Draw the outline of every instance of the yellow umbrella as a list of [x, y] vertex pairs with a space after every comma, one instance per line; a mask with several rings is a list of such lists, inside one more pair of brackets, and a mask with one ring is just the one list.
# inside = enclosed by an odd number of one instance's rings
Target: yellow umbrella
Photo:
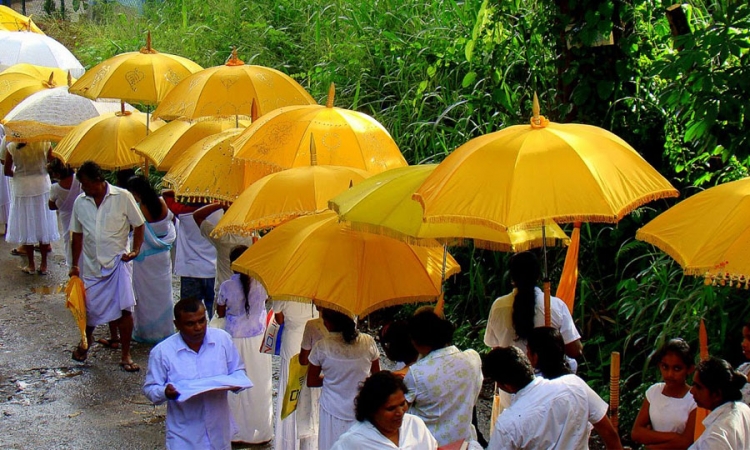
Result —
[[152, 105], [160, 103], [178, 83], [192, 74], [201, 70], [201, 66], [184, 57], [159, 52], [151, 47], [151, 37], [149, 31], [146, 46], [139, 51], [119, 54], [100, 63], [88, 71], [70, 88], [70, 92], [92, 99], [111, 98], [133, 103], [140, 103]]
[[[430, 164], [397, 168], [372, 176], [367, 180], [333, 198], [329, 203], [329, 207], [338, 213], [343, 220], [350, 222], [353, 229], [388, 235], [415, 244], [427, 242], [460, 243], [463, 239], [474, 240], [474, 246], [493, 250], [518, 252], [543, 245], [541, 229], [529, 230], [501, 231], [481, 225], [466, 223], [427, 223], [422, 220], [422, 209], [419, 203], [411, 199], [414, 192], [435, 169], [438, 165]], [[558, 225], [551, 223], [546, 225], [547, 244], [567, 243], [568, 238]]]
[[45, 33], [32, 21], [31, 16], [27, 17], [4, 5], [0, 5], [0, 30], [11, 31], [29, 31], [35, 33], [44, 35]]
[[172, 187], [176, 195], [191, 201], [205, 201], [216, 200], [231, 203], [251, 184], [271, 172], [265, 167], [240, 160], [234, 158], [230, 143], [243, 129], [233, 128], [207, 137], [200, 140], [185, 150], [181, 157], [164, 176], [163, 182]]
[[[78, 167], [85, 161], [92, 160], [107, 170], [117, 170], [138, 166], [143, 160], [130, 149], [147, 134], [146, 115], [138, 111], [122, 111], [114, 113], [106, 113], [83, 122], [75, 127], [65, 137], [52, 151], [53, 156], [74, 167]], [[159, 127], [162, 123], [150, 124], [151, 131]]]
[[31, 75], [24, 73], [6, 73], [4, 72], [0, 74], [0, 119], [3, 119], [9, 112], [26, 98], [31, 95], [42, 90], [56, 87], [54, 75], [50, 72], [45, 80], [41, 80]]
[[[0, 75], [14, 73], [20, 73], [32, 76], [41, 81], [47, 81], [52, 73], [55, 80], [65, 80], [69, 76], [69, 72], [63, 69], [36, 65], [27, 63], [19, 63], [11, 66], [0, 72]], [[71, 78], [74, 83], [76, 78]]]
[[72, 276], [69, 280], [65, 291], [67, 300], [66, 301], [66, 306], [71, 312], [81, 333], [81, 341], [80, 345], [81, 349], [86, 350], [88, 347], [88, 343], [86, 335], [86, 316], [85, 293], [85, 287], [83, 282], [78, 276]]
[[214, 232], [218, 236], [228, 233], [243, 235], [249, 235], [256, 230], [271, 228], [298, 216], [320, 213], [327, 210], [328, 200], [370, 176], [368, 172], [358, 169], [341, 166], [320, 166], [314, 165], [294, 168], [268, 175], [250, 185], [228, 209], [215, 228]]
[[661, 214], [636, 232], [636, 238], [653, 244], [671, 256], [683, 267], [685, 274], [703, 276], [708, 279], [737, 281], [746, 286], [750, 277], [750, 224], [747, 219], [750, 215], [750, 178], [745, 178], [707, 189], [682, 201]]
[[[195, 121], [175, 120], [167, 124], [148, 136], [137, 144], [133, 149], [134, 152], [150, 160], [159, 171], [168, 171], [179, 160], [183, 157], [184, 152], [193, 144], [201, 139], [221, 132], [231, 128], [235, 128], [236, 124], [234, 120], [213, 119]], [[250, 121], [239, 121], [240, 128], [248, 127]]]
[[[232, 265], [232, 269], [252, 276], [260, 280], [271, 298], [276, 300], [313, 301], [318, 305], [340, 311], [353, 316], [364, 316], [378, 309], [399, 304], [436, 300], [441, 291], [441, 269], [443, 258], [443, 248], [415, 246], [386, 236], [350, 230], [346, 223], [340, 222], [334, 211], [296, 218], [274, 229], [252, 246]], [[457, 273], [461, 268], [450, 255], [446, 264], [448, 276]]]
[[164, 99], [154, 113], [154, 117], [170, 120], [181, 118], [192, 119], [209, 116], [221, 116], [225, 117], [250, 116], [253, 102], [255, 101], [260, 115], [282, 106], [315, 104], [314, 100], [306, 90], [289, 76], [277, 70], [262, 66], [246, 65], [238, 58], [234, 50], [227, 64], [202, 70], [181, 81]]
[[262, 163], [279, 170], [308, 165], [310, 160], [309, 143], [314, 134], [316, 138], [317, 159], [319, 164], [355, 167], [374, 173], [379, 173], [390, 168], [406, 166], [407, 164], [397, 145], [388, 132], [381, 124], [371, 117], [355, 111], [333, 107], [333, 84], [329, 92], [327, 105], [292, 106], [279, 109], [261, 118], [250, 126], [233, 144], [236, 157]]

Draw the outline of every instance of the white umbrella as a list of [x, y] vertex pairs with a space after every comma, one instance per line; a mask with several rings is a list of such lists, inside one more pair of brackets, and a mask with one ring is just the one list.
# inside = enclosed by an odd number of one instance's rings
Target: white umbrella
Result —
[[45, 35], [35, 33], [21, 32], [0, 31], [0, 71], [17, 63], [28, 63], [48, 67], [56, 67], [70, 72], [73, 77], [78, 78], [84, 74], [85, 70], [81, 64], [71, 52], [59, 42]]
[[[75, 126], [86, 120], [108, 112], [116, 112], [121, 110], [120, 101], [94, 101], [68, 92], [68, 86], [64, 86], [37, 92], [26, 98], [7, 114], [2, 122], [6, 129], [8, 140], [22, 142], [49, 141], [58, 142]], [[133, 107], [126, 104], [126, 110], [133, 111]]]

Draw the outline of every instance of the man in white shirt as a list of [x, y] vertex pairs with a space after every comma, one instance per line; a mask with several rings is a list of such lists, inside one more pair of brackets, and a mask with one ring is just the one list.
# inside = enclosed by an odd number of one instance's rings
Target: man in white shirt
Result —
[[[82, 255], [83, 267], [72, 266], [68, 276], [81, 276], [86, 288], [87, 337], [89, 349], [93, 341], [93, 331], [96, 326], [109, 322], [118, 329], [122, 352], [120, 364], [123, 370], [133, 373], [141, 369], [133, 361], [129, 352], [133, 325], [132, 313], [135, 301], [132, 283], [132, 265], [127, 263], [138, 256], [144, 235], [144, 219], [132, 195], [126, 190], [115, 187], [105, 181], [100, 167], [92, 161], [87, 161], [79, 169], [76, 175], [84, 194], [75, 199], [70, 224], [72, 261], [79, 261]], [[86, 360], [87, 351], [78, 346], [72, 356], [77, 362]], [[132, 245], [128, 249], [128, 239], [131, 228], [133, 232]]]
[[227, 395], [228, 386], [211, 389], [185, 399], [177, 385], [186, 386], [201, 380], [206, 381], [213, 377], [227, 375], [236, 379], [245, 380], [247, 385], [251, 385], [245, 374], [243, 362], [228, 333], [217, 328], [208, 328], [205, 308], [199, 299], [188, 298], [179, 301], [174, 307], [175, 325], [179, 331], [153, 348], [150, 354], [147, 374], [143, 389], [145, 396], [157, 405], [167, 402], [166, 429], [166, 447], [171, 450], [207, 449], [230, 450], [232, 433], [230, 428], [231, 416]]
[[495, 348], [483, 359], [483, 370], [486, 377], [495, 381], [502, 390], [514, 395], [509, 407], [503, 411], [496, 421], [488, 450], [535, 448], [588, 449], [589, 423], [593, 424], [594, 428], [603, 440], [607, 449], [623, 449], [617, 433], [606, 415], [608, 405], [600, 398], [587, 391], [583, 380], [573, 375], [550, 380], [534, 376], [534, 369], [525, 354], [515, 346]]

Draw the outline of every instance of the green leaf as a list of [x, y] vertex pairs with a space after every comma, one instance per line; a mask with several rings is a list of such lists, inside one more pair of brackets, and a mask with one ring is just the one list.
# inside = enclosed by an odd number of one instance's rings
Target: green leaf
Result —
[[614, 89], [614, 82], [610, 81], [599, 81], [597, 84], [597, 92], [601, 100], [608, 100]]
[[469, 71], [464, 77], [462, 81], [462, 87], [466, 88], [467, 87], [471, 86], [473, 84], [477, 77], [477, 73], [474, 71]]
[[465, 53], [466, 61], [468, 62], [472, 62], [472, 59], [475, 46], [475, 42], [472, 38], [472, 40], [467, 41], [465, 48]]

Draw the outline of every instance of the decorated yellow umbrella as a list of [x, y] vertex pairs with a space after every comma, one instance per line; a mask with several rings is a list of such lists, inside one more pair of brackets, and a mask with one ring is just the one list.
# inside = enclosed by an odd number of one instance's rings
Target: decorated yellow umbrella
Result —
[[45, 34], [33, 21], [29, 15], [29, 17], [25, 16], [6, 6], [0, 4], [0, 30], [9, 31], [28, 31], [44, 35]]
[[[508, 231], [502, 231], [482, 225], [467, 223], [427, 223], [422, 220], [422, 209], [419, 203], [411, 199], [414, 192], [435, 169], [437, 165], [429, 164], [394, 168], [371, 177], [367, 180], [333, 198], [329, 203], [329, 207], [340, 214], [341, 219], [350, 222], [353, 229], [383, 234], [415, 244], [438, 241], [449, 244], [460, 243], [464, 240], [473, 240], [476, 247], [501, 251], [520, 251], [542, 246], [542, 234], [540, 229], [527, 229]], [[548, 245], [567, 243], [568, 238], [559, 226], [550, 222], [546, 227], [546, 237]]]
[[[347, 224], [338, 220], [337, 214], [331, 211], [316, 215], [299, 217], [277, 227], [252, 246], [232, 265], [232, 269], [252, 276], [261, 281], [272, 299], [310, 302], [354, 316], [364, 316], [378, 309], [393, 305], [436, 300], [440, 293], [443, 252], [440, 247], [415, 246], [386, 236], [351, 230]], [[447, 262], [448, 276], [456, 273], [461, 269], [450, 255]]]
[[[150, 160], [159, 171], [169, 171], [177, 161], [182, 158], [185, 151], [192, 145], [201, 139], [221, 132], [236, 126], [235, 120], [217, 119], [209, 119], [195, 121], [175, 120], [167, 124], [156, 131], [150, 134], [133, 148], [134, 152]], [[251, 122], [243, 120], [239, 122], [240, 128], [248, 126]]]
[[306, 90], [293, 79], [280, 71], [266, 67], [246, 64], [237, 58], [236, 50], [225, 65], [204, 69], [184, 79], [167, 95], [154, 112], [154, 117], [170, 120], [182, 118], [189, 119], [211, 116], [234, 117], [251, 115], [253, 102], [257, 104], [259, 114], [262, 115], [274, 109], [285, 106], [315, 104], [314, 100]]
[[250, 185], [228, 209], [216, 226], [214, 232], [218, 236], [228, 233], [243, 235], [251, 235], [255, 230], [271, 228], [298, 216], [320, 213], [327, 210], [328, 201], [335, 196], [369, 177], [369, 173], [359, 169], [341, 166], [323, 166], [314, 165], [294, 168], [268, 175]]
[[104, 98], [117, 99], [128, 102], [152, 105], [159, 104], [178, 83], [192, 74], [201, 70], [201, 66], [186, 58], [166, 53], [161, 53], [151, 47], [151, 37], [149, 32], [147, 38], [146, 46], [138, 51], [119, 54], [100, 63], [89, 70], [70, 88], [70, 92], [92, 99], [100, 99]]
[[6, 73], [4, 72], [0, 74], [0, 119], [2, 119], [14, 108], [30, 95], [45, 89], [50, 89], [56, 87], [56, 81], [51, 71], [43, 81], [31, 75], [23, 73]]
[[250, 126], [233, 144], [236, 157], [268, 165], [276, 171], [309, 164], [310, 159], [309, 144], [312, 134], [316, 137], [317, 160], [320, 164], [348, 166], [363, 169], [373, 173], [379, 173], [390, 168], [406, 166], [407, 164], [397, 145], [388, 132], [381, 124], [371, 117], [355, 111], [333, 107], [334, 95], [334, 88], [331, 84], [327, 105], [292, 106], [278, 109], [262, 117]]
[[[0, 75], [14, 73], [20, 73], [32, 76], [41, 81], [48, 81], [50, 74], [53, 74], [55, 80], [66, 80], [69, 75], [68, 71], [58, 68], [48, 67], [25, 63], [21, 63], [10, 66], [4, 70], [0, 71]], [[74, 83], [76, 78], [71, 78]]]
[[164, 176], [163, 182], [172, 188], [177, 196], [192, 201], [198, 201], [202, 202], [214, 200], [230, 203], [236, 200], [243, 191], [254, 182], [271, 172], [266, 167], [240, 160], [234, 158], [230, 143], [243, 130], [238, 128], [231, 128], [220, 133], [209, 136], [200, 140], [185, 150], [181, 157]]
[[636, 239], [648, 242], [656, 246], [676, 260], [688, 275], [704, 276], [708, 280], [735, 283], [747, 286], [750, 275], [750, 211], [750, 178], [745, 178], [707, 189], [684, 200], [664, 212], [636, 232]]
[[[107, 113], [87, 120], [76, 126], [52, 151], [52, 155], [59, 158], [64, 162], [74, 167], [78, 167], [84, 162], [90, 160], [94, 161], [106, 170], [118, 170], [138, 166], [143, 160], [130, 149], [147, 134], [146, 115], [138, 111], [125, 111], [122, 103], [121, 112]], [[163, 124], [158, 122], [149, 124], [152, 130]]]
[[86, 317], [85, 294], [85, 287], [83, 282], [78, 276], [72, 276], [69, 280], [65, 291], [66, 295], [66, 308], [70, 310], [80, 331], [81, 339], [80, 348], [85, 351], [88, 347], [88, 343], [86, 335]]

